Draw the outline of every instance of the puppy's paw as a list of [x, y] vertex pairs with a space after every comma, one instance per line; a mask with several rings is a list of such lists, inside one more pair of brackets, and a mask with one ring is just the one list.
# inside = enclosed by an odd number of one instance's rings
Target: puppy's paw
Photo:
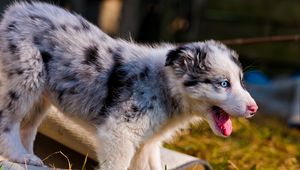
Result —
[[10, 159], [12, 161], [18, 163], [29, 165], [39, 166], [43, 166], [44, 164], [41, 159], [36, 156], [33, 154], [21, 154], [23, 155], [18, 155], [18, 157]]

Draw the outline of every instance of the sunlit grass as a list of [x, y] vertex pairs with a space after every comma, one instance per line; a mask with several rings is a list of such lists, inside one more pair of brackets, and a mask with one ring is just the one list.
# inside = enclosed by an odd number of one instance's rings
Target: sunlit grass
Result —
[[164, 145], [168, 148], [189, 154], [206, 160], [210, 162], [214, 169], [265, 169], [300, 170], [300, 131], [297, 129], [291, 129], [286, 126], [286, 122], [278, 118], [262, 115], [258, 115], [253, 119], [249, 120], [241, 118], [237, 119], [233, 119], [233, 134], [228, 138], [223, 138], [215, 136], [206, 123], [195, 126], [188, 130], [186, 134], [179, 136], [172, 142]]

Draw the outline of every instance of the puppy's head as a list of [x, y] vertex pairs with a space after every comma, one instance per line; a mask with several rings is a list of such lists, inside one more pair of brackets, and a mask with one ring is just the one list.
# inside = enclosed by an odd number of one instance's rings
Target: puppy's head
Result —
[[238, 56], [234, 51], [229, 49], [224, 45], [218, 42], [212, 41], [205, 41], [207, 42], [192, 43], [183, 45], [173, 50], [168, 53], [165, 65], [170, 69], [176, 82], [176, 84], [180, 86], [180, 90], [190, 107], [192, 112], [202, 116], [209, 124], [215, 134], [222, 136], [229, 136], [232, 131], [230, 116], [242, 116], [248, 118], [252, 117], [254, 115], [258, 108], [255, 102], [245, 88], [242, 81], [243, 75], [240, 62], [238, 60]]

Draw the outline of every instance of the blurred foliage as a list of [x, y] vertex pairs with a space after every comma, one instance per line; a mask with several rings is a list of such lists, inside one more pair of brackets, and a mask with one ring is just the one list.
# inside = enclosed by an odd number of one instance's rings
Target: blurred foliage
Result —
[[[269, 0], [253, 0], [249, 1], [231, 0], [198, 0], [202, 3], [195, 3], [197, 0], [189, 0], [184, 1], [180, 0], [165, 0], [157, 4], [157, 5], [161, 7], [161, 12], [157, 12], [163, 17], [164, 22], [161, 36], [162, 40], [167, 40], [186, 41], [187, 36], [190, 41], [196, 41], [200, 39], [207, 39], [211, 38], [220, 39], [226, 39], [242, 37], [265, 36], [283, 34], [300, 34], [300, 0], [279, 0], [275, 1]], [[185, 20], [187, 27], [181, 27], [183, 26], [174, 27], [173, 24], [177, 19]], [[191, 29], [195, 26], [198, 21], [199, 23], [199, 30], [195, 31], [193, 36], [188, 36]], [[197, 8], [193, 9], [195, 5]], [[155, 2], [155, 0], [149, 2]]]
[[[161, 21], [162, 19], [160, 35], [158, 41], [166, 41], [177, 42], [196, 41], [210, 39], [224, 40], [225, 39], [244, 38], [269, 36], [278, 35], [291, 35], [300, 33], [300, 0], [253, 0], [249, 1], [231, 0], [221, 1], [223, 0], [199, 0], [202, 2], [190, 0], [186, 1], [176, 0], [166, 0], [162, 4]], [[260, 69], [270, 76], [274, 76], [280, 74], [293, 74], [300, 69], [300, 46], [299, 42], [284, 42], [282, 43], [268, 43], [245, 45], [235, 45], [230, 47], [234, 49], [240, 54], [243, 64], [247, 66], [251, 65], [253, 69]]]
[[275, 76], [279, 74], [295, 74], [296, 70], [300, 71], [300, 46], [299, 42], [277, 42], [275, 43], [264, 43], [245, 45], [239, 45], [231, 46], [240, 54], [240, 59], [243, 64], [244, 68], [249, 68], [245, 71], [253, 69], [258, 69], [270, 76]]
[[214, 29], [224, 29], [219, 32], [224, 34], [219, 34], [220, 38], [228, 38], [228, 36], [233, 35], [237, 37], [246, 37], [255, 35], [258, 36], [265, 36], [277, 34], [294, 34], [299, 33], [299, 29], [300, 23], [299, 0], [279, 0], [275, 1], [271, 0], [253, 0], [249, 1], [229, 0], [225, 1], [217, 0], [210, 0], [205, 7], [203, 18], [208, 22], [210, 21], [210, 24], [222, 24], [223, 28], [213, 26], [213, 25], [207, 27], [211, 27], [210, 31], [213, 32]]
[[243, 118], [233, 119], [233, 134], [227, 138], [222, 138], [214, 135], [206, 123], [203, 123], [199, 125], [194, 125], [182, 135], [178, 136], [171, 142], [165, 144], [165, 147], [192, 155], [209, 161], [213, 168], [218, 170], [245, 169], [249, 169], [253, 170], [258, 169], [299, 170], [300, 168], [300, 133], [299, 129], [292, 129], [288, 128], [283, 120], [269, 116], [263, 115], [259, 115], [252, 119], [248, 120]]
[[[123, 8], [119, 20], [120, 27], [117, 32], [110, 34], [127, 39], [129, 35], [138, 42], [160, 42], [165, 41], [178, 43], [211, 39], [222, 40], [227, 39], [256, 37], [280, 35], [289, 35], [300, 34], [300, 0], [252, 0], [250, 1], [232, 0], [134, 0], [115, 0], [123, 3]], [[299, 42], [286, 42], [282, 43], [268, 43], [230, 46], [239, 53], [245, 66], [254, 66], [250, 68], [261, 70], [271, 76], [275, 76], [281, 74], [286, 74], [291, 75], [300, 70], [300, 46]], [[77, 12], [84, 16], [90, 21], [96, 25], [99, 20], [99, 12], [102, 2], [106, 2], [110, 0], [40, 0], [57, 4]], [[0, 0], [0, 12], [8, 4], [12, 0]]]

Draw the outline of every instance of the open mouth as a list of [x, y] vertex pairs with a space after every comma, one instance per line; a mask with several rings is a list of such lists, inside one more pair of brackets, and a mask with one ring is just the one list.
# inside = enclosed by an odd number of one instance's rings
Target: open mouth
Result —
[[213, 106], [212, 109], [212, 113], [214, 122], [217, 129], [221, 134], [225, 136], [229, 136], [232, 132], [232, 123], [229, 114], [227, 113], [221, 108], [217, 106]]

